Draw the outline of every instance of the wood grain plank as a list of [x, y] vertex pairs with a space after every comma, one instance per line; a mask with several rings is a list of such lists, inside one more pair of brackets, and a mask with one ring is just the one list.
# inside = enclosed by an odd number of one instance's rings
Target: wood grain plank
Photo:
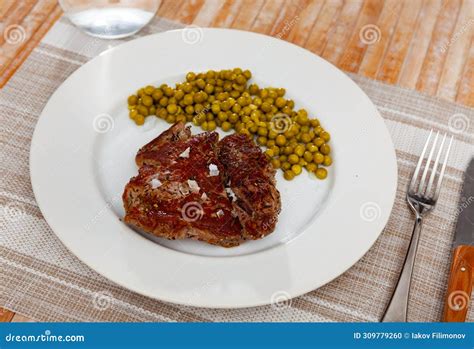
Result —
[[158, 15], [172, 20], [177, 19], [179, 11], [184, 2], [187, 2], [184, 0], [163, 0], [157, 12]]
[[244, 2], [241, 0], [226, 0], [211, 24], [211, 26], [216, 27], [222, 27], [229, 28], [232, 24], [237, 16], [240, 8]]
[[12, 7], [10, 12], [9, 12], [7, 17], [2, 24], [2, 33], [4, 35], [0, 35], [0, 46], [8, 48], [12, 46], [18, 46], [17, 44], [13, 45], [9, 44], [6, 40], [5, 30], [7, 30], [9, 26], [16, 25], [21, 25], [24, 19], [36, 4], [36, 1], [32, 0], [28, 0], [23, 2], [18, 2]]
[[331, 0], [325, 2], [318, 17], [318, 19], [315, 23], [304, 46], [309, 50], [317, 54], [321, 54], [326, 46], [328, 39], [328, 34], [331, 29], [335, 24], [339, 16], [343, 6], [344, 2], [343, 0]]
[[[381, 78], [389, 82], [398, 82], [399, 85], [408, 88], [415, 89], [421, 69], [429, 47], [433, 30], [439, 13], [442, 8], [442, 0], [425, 0], [417, 20], [417, 24], [413, 26], [414, 30], [413, 38], [409, 47], [406, 57], [402, 60], [399, 54], [390, 48], [386, 59], [379, 74]], [[400, 71], [397, 81], [394, 81], [392, 77], [396, 69], [392, 67], [397, 67]], [[404, 28], [400, 26], [399, 32], [410, 30], [413, 28]], [[387, 67], [384, 65], [392, 65]]]
[[2, 23], [5, 19], [7, 15], [12, 9], [13, 7], [17, 2], [16, 0], [2, 0], [2, 2], [0, 4], [0, 20]]
[[205, 1], [203, 0], [188, 0], [183, 2], [175, 18], [178, 21], [185, 24], [190, 24], [192, 23], [199, 12]]
[[344, 56], [344, 49], [349, 41], [363, 6], [363, 0], [358, 0], [356, 1], [351, 1], [345, 2], [335, 26], [328, 34], [328, 38], [326, 46], [321, 54], [323, 58], [336, 65], [339, 60]]
[[3, 308], [0, 308], [0, 323], [3, 322], [10, 322], [14, 316], [15, 314], [15, 313]]
[[447, 100], [453, 101], [455, 100], [459, 84], [462, 78], [461, 74], [462, 74], [465, 63], [468, 59], [468, 55], [473, 35], [474, 21], [474, 2], [469, 0], [463, 2], [458, 18], [454, 33], [451, 37], [448, 44], [445, 48], [448, 52], [446, 58], [443, 69], [442, 69], [437, 91], [437, 96]]
[[257, 17], [257, 16], [264, 4], [266, 0], [243, 0], [243, 3], [231, 26], [233, 28], [237, 29], [250, 30]]
[[364, 26], [376, 23], [383, 7], [383, 2], [376, 0], [366, 0], [359, 16], [357, 22], [350, 39], [346, 47], [343, 57], [339, 60], [338, 65], [341, 69], [351, 72], [357, 72], [368, 45], [360, 40], [361, 32], [365, 27]]
[[446, 4], [440, 12], [436, 22], [431, 40], [426, 57], [425, 57], [416, 86], [417, 90], [424, 92], [430, 95], [434, 95], [436, 92], [446, 57], [447, 52], [442, 49], [449, 43], [451, 35], [452, 36], [461, 6], [461, 0], [447, 0]]
[[282, 8], [284, 4], [284, 0], [267, 0], [263, 6], [258, 14], [254, 23], [252, 26], [252, 31], [261, 33], [265, 34], [269, 34], [272, 30], [275, 22], [278, 17], [278, 15]]
[[392, 42], [392, 37], [396, 27], [403, 7], [409, 3], [407, 2], [401, 2], [397, 0], [386, 0], [379, 18], [376, 24], [376, 28], [378, 28], [379, 32], [375, 31], [375, 37], [369, 37], [370, 42], [375, 41], [370, 44], [369, 43], [359, 69], [359, 74], [363, 75], [370, 78], [374, 78], [376, 75], [381, 65], [389, 46]]
[[[9, 79], [28, 56], [32, 50], [36, 47], [42, 38], [50, 28], [62, 14], [62, 11], [58, 3], [54, 2], [53, 10], [45, 14], [44, 8], [41, 8], [36, 19], [39, 23], [39, 27], [31, 29], [33, 32], [28, 34], [28, 39], [15, 54], [14, 58], [9, 61], [8, 64], [4, 64], [0, 66], [0, 88], [4, 86]], [[53, 2], [48, 0], [49, 3], [45, 1], [40, 3], [39, 5], [44, 6], [48, 9]], [[35, 18], [35, 13], [31, 14], [32, 18]]]
[[472, 107], [474, 107], [474, 37], [471, 41], [471, 45], [462, 75], [462, 79], [459, 85], [456, 98], [456, 102]]
[[311, 32], [311, 30], [317, 21], [320, 12], [325, 2], [322, 0], [320, 1], [313, 1], [309, 2], [307, 6], [300, 12], [298, 21], [293, 27], [286, 39], [300, 46], [304, 46]]
[[220, 10], [224, 3], [222, 0], [206, 0], [204, 4], [200, 9], [198, 14], [193, 21], [193, 24], [198, 26], [205, 27], [209, 27], [212, 23], [214, 19], [218, 14]]
[[404, 1], [404, 6], [401, 12], [395, 29], [380, 68], [372, 77], [385, 82], [393, 84], [397, 81], [404, 61], [407, 56], [410, 45], [417, 45], [413, 40], [413, 29], [415, 26], [419, 17], [423, 4], [423, 0]]

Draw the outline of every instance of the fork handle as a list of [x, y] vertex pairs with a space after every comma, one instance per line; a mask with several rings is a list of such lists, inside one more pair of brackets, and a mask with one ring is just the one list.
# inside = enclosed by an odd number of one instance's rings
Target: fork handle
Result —
[[398, 282], [393, 293], [381, 322], [407, 322], [407, 313], [409, 294], [413, 270], [422, 224], [422, 220], [421, 216], [417, 215], [409, 247]]

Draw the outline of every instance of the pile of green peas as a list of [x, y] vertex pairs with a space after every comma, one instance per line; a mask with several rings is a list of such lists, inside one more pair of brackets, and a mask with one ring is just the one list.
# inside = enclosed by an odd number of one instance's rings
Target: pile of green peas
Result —
[[128, 97], [129, 116], [138, 125], [143, 125], [147, 116], [154, 115], [172, 124], [180, 121], [193, 123], [206, 131], [213, 131], [218, 127], [227, 132], [233, 130], [238, 133], [253, 137], [259, 145], [266, 147], [265, 153], [269, 158], [274, 168], [283, 170], [285, 179], [290, 180], [302, 173], [303, 167], [320, 179], [326, 179], [327, 169], [332, 163], [329, 133], [322, 128], [318, 119], [309, 117], [305, 109], [295, 110], [294, 100], [284, 98], [286, 91], [282, 88], [262, 88], [255, 84], [247, 84], [252, 76], [250, 70], [234, 69], [196, 73], [192, 72], [187, 73], [185, 81], [176, 84], [174, 88], [164, 84], [158, 87], [149, 85], [139, 89], [137, 93]]

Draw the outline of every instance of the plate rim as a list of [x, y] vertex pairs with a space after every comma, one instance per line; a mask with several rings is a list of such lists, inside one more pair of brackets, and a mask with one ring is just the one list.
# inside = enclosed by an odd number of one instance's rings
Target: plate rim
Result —
[[[38, 187], [35, 183], [35, 172], [40, 170], [36, 168], [35, 161], [35, 144], [34, 140], [38, 137], [38, 126], [44, 118], [43, 115], [59, 90], [69, 81], [75, 76], [80, 74], [84, 67], [92, 65], [102, 57], [111, 56], [117, 51], [134, 42], [151, 40], [151, 37], [158, 37], [170, 33], [182, 33], [186, 28], [181, 29], [175, 29], [164, 32], [148, 35], [120, 44], [103, 52], [78, 68], [60, 85], [50, 97], [41, 113], [34, 131], [30, 148], [30, 154], [29, 163], [32, 188], [39, 207], [43, 211]], [[43, 215], [46, 221], [56, 235], [68, 250], [89, 267], [113, 282], [125, 288], [146, 296], [168, 302], [185, 305], [191, 305], [196, 307], [217, 308], [244, 308], [270, 304], [269, 299], [250, 303], [247, 305], [236, 304], [200, 303], [192, 303], [182, 302], [173, 298], [158, 297], [156, 294], [152, 294], [123, 283], [119, 280], [111, 278], [94, 265], [83, 259], [68, 242], [54, 227], [56, 225], [48, 215]], [[320, 287], [330, 282], [344, 273], [354, 265], [369, 251], [381, 234], [388, 221], [395, 202], [396, 191], [398, 179], [398, 165], [396, 159], [395, 149], [391, 137], [388, 137], [386, 141], [390, 143], [392, 165], [394, 165], [394, 181], [391, 192], [389, 212], [383, 220], [383, 227], [370, 242], [365, 249], [361, 250], [357, 258], [345, 268], [323, 282], [310, 289], [301, 289], [301, 292], [292, 292], [291, 298], [297, 297]], [[339, 72], [348, 81], [369, 100], [374, 110], [376, 116], [381, 120], [384, 120], [376, 107], [364, 91], [345, 73], [324, 59], [301, 47], [290, 42], [258, 33], [240, 30], [223, 28], [201, 28], [205, 33], [210, 31], [215, 32], [239, 32], [281, 42], [311, 54], [319, 60], [333, 67], [335, 71]], [[270, 249], [259, 252], [260, 255], [266, 254], [275, 248], [284, 249], [287, 244], [283, 244]], [[193, 255], [192, 258], [207, 259], [214, 259], [220, 257], [198, 256]], [[236, 260], [247, 256], [230, 256], [223, 258]], [[188, 255], [182, 252], [176, 251], [171, 251], [174, 253]], [[386, 125], [383, 125], [388, 136], [389, 134]]]

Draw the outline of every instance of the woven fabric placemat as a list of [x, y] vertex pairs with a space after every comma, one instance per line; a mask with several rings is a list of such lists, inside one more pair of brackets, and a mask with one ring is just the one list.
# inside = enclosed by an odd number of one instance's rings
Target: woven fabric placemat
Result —
[[[388, 224], [375, 244], [365, 256], [344, 274], [323, 287], [278, 306], [266, 306], [235, 310], [195, 308], [165, 303], [142, 296], [115, 285], [87, 267], [66, 249], [47, 225], [37, 205], [31, 188], [28, 163], [31, 138], [40, 113], [53, 92], [70, 74], [90, 59], [111, 46], [125, 40], [103, 41], [85, 35], [63, 18], [58, 21], [0, 93], [0, 169], [1, 173], [0, 192], [0, 306], [40, 321], [379, 321], [394, 287], [406, 253], [414, 221], [405, 201], [405, 187], [430, 128], [454, 134], [455, 140], [442, 192], [437, 207], [427, 218], [423, 229], [414, 272], [409, 309], [409, 321], [439, 321], [442, 313], [451, 254], [451, 248], [464, 169], [474, 151], [474, 110], [411, 91], [355, 76], [351, 76], [375, 103], [384, 118], [396, 149], [399, 179], [395, 205]], [[156, 17], [138, 36], [183, 27]], [[74, 211], [72, 207], [64, 210], [66, 215]], [[469, 315], [470, 322], [474, 319], [472, 310]]]

